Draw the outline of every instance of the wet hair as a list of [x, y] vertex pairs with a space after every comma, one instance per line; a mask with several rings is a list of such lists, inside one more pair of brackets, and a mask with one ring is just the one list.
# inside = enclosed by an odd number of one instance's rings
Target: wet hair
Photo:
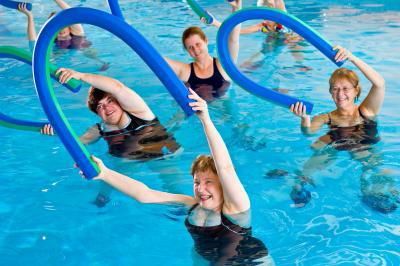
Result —
[[97, 114], [97, 109], [96, 111], [99, 102], [103, 99], [107, 97], [112, 95], [108, 93], [96, 88], [92, 86], [89, 90], [88, 96], [87, 103], [89, 109], [96, 114]]
[[217, 175], [217, 172], [214, 160], [211, 155], [199, 155], [193, 162], [191, 168], [191, 174], [193, 177], [195, 173], [198, 172], [204, 172], [208, 170], [210, 170], [215, 174]]
[[361, 87], [359, 83], [359, 78], [357, 74], [353, 71], [349, 69], [345, 68], [337, 68], [332, 74], [329, 80], [330, 89], [328, 90], [331, 92], [333, 88], [333, 84], [339, 80], [344, 80], [342, 79], [349, 81], [357, 91], [357, 94], [355, 100], [357, 101], [361, 93]]
[[196, 26], [193, 26], [188, 28], [183, 32], [182, 37], [182, 42], [184, 49], [186, 49], [185, 42], [185, 40], [192, 36], [193, 35], [199, 35], [199, 36], [203, 41], [207, 41], [207, 38], [205, 34], [201, 28]]

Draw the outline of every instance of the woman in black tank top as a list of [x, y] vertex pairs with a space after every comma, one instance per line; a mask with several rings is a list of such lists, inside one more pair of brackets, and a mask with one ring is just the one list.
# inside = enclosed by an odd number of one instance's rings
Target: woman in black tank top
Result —
[[[303, 174], [307, 176], [311, 175], [324, 164], [332, 163], [336, 156], [336, 151], [350, 151], [353, 158], [361, 162], [363, 166], [363, 172], [360, 177], [362, 200], [370, 207], [384, 213], [397, 209], [396, 201], [392, 199], [395, 191], [390, 177], [384, 178], [373, 178], [367, 182], [365, 173], [372, 167], [378, 172], [383, 162], [373, 154], [372, 145], [379, 142], [380, 138], [378, 134], [376, 118], [380, 111], [385, 96], [385, 82], [382, 76], [367, 64], [340, 46], [336, 46], [337, 53], [335, 57], [335, 61], [343, 61], [347, 60], [354, 64], [365, 76], [371, 83], [371, 89], [360, 105], [355, 104], [361, 93], [360, 81], [356, 73], [348, 68], [340, 68], [333, 72], [329, 81], [331, 95], [337, 109], [327, 113], [316, 116], [311, 120], [304, 105], [299, 102], [291, 106], [291, 111], [301, 118], [301, 129], [304, 135], [309, 135], [315, 133], [324, 125], [329, 126], [329, 132], [318, 139], [312, 146], [317, 152], [303, 165]], [[333, 149], [321, 149], [328, 145]], [[366, 184], [374, 189], [366, 188]]]
[[273, 263], [264, 244], [259, 240], [251, 236], [251, 212], [249, 198], [236, 172], [225, 143], [212, 122], [209, 116], [206, 102], [191, 90], [190, 99], [195, 101], [189, 104], [197, 114], [203, 126], [212, 155], [201, 155], [194, 160], [191, 171], [193, 178], [193, 184], [194, 196], [168, 193], [151, 189], [142, 183], [111, 170], [105, 167], [100, 160], [94, 158], [101, 170], [100, 174], [97, 178], [109, 184], [140, 202], [147, 203], [167, 204], [176, 203], [183, 204], [189, 208], [188, 214], [184, 224], [193, 239], [196, 252], [212, 265], [270, 265], [267, 263]]
[[191, 69], [189, 78], [186, 85], [194, 90], [200, 97], [209, 102], [224, 95], [230, 86], [230, 82], [224, 79], [217, 66], [216, 62], [216, 58], [213, 58], [213, 73], [211, 77], [205, 78], [200, 78], [196, 75], [193, 63], [189, 64]]
[[[218, 59], [211, 56], [208, 50], [208, 40], [204, 32], [198, 27], [189, 27], [183, 32], [182, 39], [182, 43], [185, 49], [195, 62], [191, 63], [185, 63], [165, 58], [168, 63], [181, 80], [198, 93], [205, 101], [211, 101], [224, 95], [229, 87], [231, 81], [229, 77], [222, 67]], [[236, 61], [238, 56], [239, 48], [240, 25], [234, 28], [230, 35], [228, 45], [232, 60]], [[235, 0], [228, 3], [232, 6], [232, 12], [242, 9], [242, 0]], [[214, 19], [212, 24], [219, 27], [221, 23], [218, 20]]]

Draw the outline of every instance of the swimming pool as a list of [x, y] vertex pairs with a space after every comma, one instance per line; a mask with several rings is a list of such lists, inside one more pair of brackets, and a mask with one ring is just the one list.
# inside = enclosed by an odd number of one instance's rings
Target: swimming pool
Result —
[[[234, 86], [227, 97], [211, 104], [210, 111], [213, 119], [228, 145], [239, 174], [250, 196], [253, 207], [253, 235], [265, 243], [277, 265], [400, 265], [400, 218], [399, 211], [383, 214], [370, 209], [360, 199], [360, 163], [351, 159], [347, 152], [339, 153], [337, 160], [314, 176], [316, 188], [312, 190], [314, 198], [305, 208], [291, 208], [290, 192], [295, 173], [312, 154], [309, 146], [318, 136], [305, 138], [301, 135], [297, 119], [286, 110], [263, 101]], [[57, 137], [48, 137], [33, 133], [0, 128], [1, 145], [0, 156], [1, 175], [0, 200], [0, 262], [5, 265], [45, 264], [144, 265], [187, 265], [199, 263], [193, 256], [193, 242], [183, 226], [184, 216], [177, 207], [143, 206], [116, 192], [112, 193], [112, 202], [102, 209], [91, 203], [97, 192], [98, 183], [84, 181], [72, 166], [73, 162]], [[384, 107], [379, 118], [379, 129], [382, 141], [375, 146], [385, 168], [390, 169], [399, 188], [400, 160], [398, 154], [400, 147], [400, 118], [396, 101], [400, 100], [396, 68], [400, 61], [398, 45], [400, 22], [399, 16], [400, 6], [396, 1], [381, 1], [378, 5], [372, 1], [304, 1], [300, 3], [287, 0], [288, 10], [312, 26], [331, 42], [343, 45], [368, 62], [385, 77], [387, 90]], [[163, 123], [170, 128], [185, 150], [179, 157], [165, 161], [142, 163], [127, 162], [107, 155], [105, 141], [89, 146], [89, 150], [103, 159], [109, 167], [143, 181], [152, 188], [191, 194], [190, 163], [197, 154], [209, 151], [198, 120], [192, 118], [182, 121], [179, 108], [154, 75], [135, 54], [108, 33], [88, 25], [85, 29], [100, 58], [111, 63], [111, 68], [104, 73], [119, 79], [142, 95]], [[265, 85], [287, 89], [289, 94], [315, 102], [314, 114], [331, 110], [333, 106], [328, 91], [328, 79], [335, 66], [312, 47], [305, 44], [297, 48], [303, 51], [297, 54], [290, 53], [287, 46], [263, 47], [264, 35], [257, 34], [241, 38], [240, 62], [248, 76]], [[161, 53], [174, 59], [189, 60], [180, 43], [180, 37], [184, 28], [199, 21], [183, 1], [120, 1], [124, 14], [130, 24], [145, 36]], [[0, 59], [1, 111], [19, 118], [46, 119], [34, 92], [29, 67], [16, 61]], [[58, 85], [57, 95], [67, 116], [78, 134], [97, 121], [85, 106], [86, 88], [75, 96]], [[29, 48], [25, 39], [25, 18], [20, 14], [0, 8], [0, 44]], [[54, 63], [84, 71], [96, 71], [100, 66], [76, 51], [71, 54], [59, 53]], [[55, 5], [35, 0], [34, 9], [37, 25], [42, 25]], [[225, 17], [230, 11], [225, 2], [199, 1], [218, 17]], [[265, 176], [272, 169], [284, 169], [290, 173], [285, 177], [272, 179]], [[215, 28], [205, 28], [210, 40], [210, 49], [215, 54]], [[91, 1], [81, 1], [82, 5], [92, 5], [108, 11], [105, 1]], [[364, 89], [363, 98], [368, 83], [362, 79]], [[255, 1], [248, 1], [244, 6], [251, 6]], [[269, 53], [258, 55], [260, 51], [266, 49]], [[253, 63], [245, 63], [254, 56]]]

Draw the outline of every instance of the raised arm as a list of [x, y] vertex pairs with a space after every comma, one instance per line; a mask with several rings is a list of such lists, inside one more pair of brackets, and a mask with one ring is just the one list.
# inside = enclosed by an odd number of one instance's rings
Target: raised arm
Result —
[[[71, 30], [71, 33], [76, 36], [83, 36], [85, 35], [84, 30], [81, 24], [74, 24], [70, 26]], [[65, 9], [71, 8], [72, 7], [65, 2], [66, 1], [60, 0], [54, 0], [59, 7], [64, 10]]]
[[274, 0], [275, 4], [275, 8], [279, 9], [285, 12], [287, 11], [286, 8], [284, 1], [285, 0]]
[[338, 51], [335, 58], [338, 61], [343, 61], [347, 59], [355, 65], [364, 75], [372, 84], [372, 86], [367, 96], [364, 100], [359, 107], [362, 114], [368, 117], [375, 117], [379, 113], [384, 100], [385, 90], [385, 81], [382, 76], [366, 63], [345, 49], [340, 46], [335, 46], [333, 49]]
[[96, 88], [106, 92], [112, 95], [118, 102], [122, 108], [127, 112], [131, 113], [140, 118], [146, 120], [151, 120], [155, 118], [155, 116], [149, 107], [141, 97], [135, 92], [117, 80], [104, 76], [86, 73], [82, 73], [69, 69], [61, 68], [56, 71], [57, 76], [60, 73], [59, 79], [60, 83], [64, 83], [68, 82], [72, 78], [74, 78], [85, 82], [91, 85]]
[[250, 210], [250, 200], [235, 170], [227, 148], [221, 136], [214, 125], [209, 116], [206, 102], [197, 95], [194, 91], [190, 89], [191, 94], [189, 96], [190, 99], [195, 100], [189, 104], [197, 115], [202, 123], [204, 130], [212, 155], [223, 191], [224, 199], [223, 212], [226, 214], [235, 214]]
[[[230, 55], [233, 61], [236, 62], [238, 58], [239, 49], [240, 45], [239, 46], [239, 41], [241, 30], [241, 24], [238, 24], [232, 31], [229, 37], [228, 48], [229, 46]], [[231, 4], [232, 8], [232, 13], [236, 12], [242, 8], [242, 0], [236, 0], [228, 3]]]
[[194, 198], [190, 196], [180, 194], [176, 194], [159, 191], [151, 189], [143, 183], [128, 177], [110, 169], [105, 166], [99, 158], [92, 157], [95, 162], [96, 162], [100, 169], [100, 174], [95, 178], [103, 181], [127, 195], [142, 203], [158, 203], [160, 204], [177, 203], [183, 204], [187, 206], [193, 206], [196, 202]]
[[29, 11], [26, 7], [26, 3], [21, 3], [18, 5], [18, 9], [19, 11], [27, 16], [27, 37], [30, 42], [32, 42], [36, 41], [37, 37], [36, 31], [35, 28], [34, 18], [32, 12]]

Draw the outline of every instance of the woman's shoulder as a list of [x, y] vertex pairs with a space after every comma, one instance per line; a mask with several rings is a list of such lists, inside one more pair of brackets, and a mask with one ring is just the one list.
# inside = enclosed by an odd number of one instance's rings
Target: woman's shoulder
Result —
[[239, 213], [231, 213], [229, 214], [223, 211], [222, 210], [222, 215], [228, 219], [228, 220], [234, 224], [244, 228], [250, 228], [251, 226], [251, 208]]
[[325, 124], [329, 123], [331, 119], [331, 113], [333, 112], [327, 112], [329, 113], [325, 113], [314, 116], [313, 119], [314, 122], [319, 122]]

